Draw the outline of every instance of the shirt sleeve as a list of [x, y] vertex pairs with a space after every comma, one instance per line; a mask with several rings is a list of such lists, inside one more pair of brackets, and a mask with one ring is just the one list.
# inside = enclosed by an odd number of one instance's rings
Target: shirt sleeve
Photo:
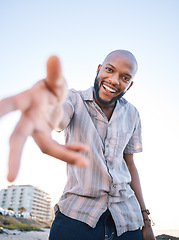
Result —
[[62, 131], [69, 125], [74, 113], [74, 108], [72, 99], [71, 94], [71, 93], [69, 90], [68, 96], [64, 103], [63, 104], [63, 117], [56, 130], [58, 131]]
[[142, 141], [141, 126], [141, 122], [140, 117], [138, 111], [137, 114], [137, 118], [134, 129], [133, 133], [128, 142], [125, 148], [124, 153], [129, 154], [137, 153], [142, 152], [143, 148], [142, 147]]

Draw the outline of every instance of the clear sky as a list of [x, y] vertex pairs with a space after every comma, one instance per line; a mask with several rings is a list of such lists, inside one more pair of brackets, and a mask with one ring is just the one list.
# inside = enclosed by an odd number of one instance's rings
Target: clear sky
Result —
[[[179, 73], [179, 0], [153, 0], [149, 1], [131, 0], [115, 0], [111, 1], [101, 0], [92, 0], [88, 1], [82, 0], [71, 1], [49, 0], [33, 0], [29, 1], [21, 0], [0, 0], [0, 98], [17, 93], [30, 87], [37, 81], [45, 77], [45, 64], [49, 55], [55, 54], [61, 57], [64, 75], [70, 88], [85, 89], [93, 84], [98, 64], [102, 62], [105, 56], [111, 51], [117, 49], [128, 49], [137, 57], [139, 68], [133, 86], [125, 96], [126, 99], [136, 106], [140, 113], [143, 129], [143, 143], [144, 149], [143, 153], [136, 154], [135, 161], [140, 175], [144, 198], [147, 206], [150, 210], [156, 224], [155, 229], [164, 228], [178, 228], [179, 224], [179, 195], [178, 191], [179, 175], [178, 141], [179, 129]], [[63, 190], [66, 179], [66, 165], [58, 160], [42, 154], [29, 136], [22, 157], [22, 162], [19, 174], [14, 184], [32, 184], [51, 194], [53, 203], [57, 202]], [[8, 150], [8, 139], [19, 117], [19, 111], [8, 114], [0, 119], [0, 189], [9, 185], [6, 179]], [[52, 133], [54, 138], [63, 144], [63, 134]]]

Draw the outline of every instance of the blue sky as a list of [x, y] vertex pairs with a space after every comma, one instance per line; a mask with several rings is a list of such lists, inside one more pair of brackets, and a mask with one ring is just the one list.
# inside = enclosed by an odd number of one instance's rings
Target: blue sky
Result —
[[[105, 56], [111, 51], [117, 49], [128, 49], [137, 57], [139, 69], [134, 81], [134, 85], [124, 97], [136, 106], [140, 113], [143, 127], [143, 138], [144, 152], [135, 156], [136, 162], [139, 172], [145, 200], [148, 207], [151, 211], [156, 224], [156, 228], [176, 228], [179, 224], [178, 216], [179, 212], [177, 205], [179, 201], [179, 196], [177, 192], [179, 179], [178, 175], [179, 163], [179, 158], [177, 154], [179, 129], [178, 125], [179, 119], [179, 96], [178, 92], [179, 86], [178, 76], [179, 62], [179, 17], [178, 13], [179, 7], [179, 0], [142, 1], [138, 0], [88, 1], [33, 0], [29, 1], [21, 0], [0, 0], [0, 98], [14, 94], [26, 89], [45, 76], [45, 64], [49, 55], [55, 54], [61, 57], [64, 75], [70, 88], [85, 89], [93, 84], [98, 64], [102, 62]], [[54, 202], [58, 200], [65, 184], [66, 176], [65, 164], [42, 154], [30, 137], [24, 149], [21, 168], [17, 179], [13, 184], [31, 184], [39, 187], [51, 194]], [[19, 117], [19, 111], [7, 115], [0, 120], [0, 142], [1, 148], [0, 189], [10, 184], [6, 180], [8, 145], [8, 139], [13, 128]], [[53, 137], [62, 143], [64, 138], [53, 132]]]

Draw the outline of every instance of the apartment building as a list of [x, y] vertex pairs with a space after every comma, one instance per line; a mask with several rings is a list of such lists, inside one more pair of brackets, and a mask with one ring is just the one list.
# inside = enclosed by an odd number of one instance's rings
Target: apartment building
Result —
[[49, 194], [38, 188], [30, 185], [12, 185], [7, 188], [0, 191], [0, 207], [7, 209], [9, 207], [13, 207], [14, 211], [18, 212], [18, 208], [23, 207], [25, 207], [27, 212], [29, 212], [32, 217], [35, 217], [44, 221], [49, 221], [53, 218], [52, 217], [51, 198]]

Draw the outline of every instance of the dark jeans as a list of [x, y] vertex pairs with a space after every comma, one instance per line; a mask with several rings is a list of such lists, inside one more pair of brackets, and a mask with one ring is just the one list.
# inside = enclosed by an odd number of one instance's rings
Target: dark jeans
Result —
[[108, 210], [104, 213], [103, 213], [98, 222], [95, 228], [92, 228], [88, 225], [82, 222], [68, 217], [64, 215], [59, 211], [56, 214], [54, 221], [53, 221], [50, 233], [49, 240], [142, 240], [142, 235], [140, 229], [139, 229], [135, 231], [129, 231], [122, 234], [121, 236], [117, 237], [115, 225], [109, 210]]

